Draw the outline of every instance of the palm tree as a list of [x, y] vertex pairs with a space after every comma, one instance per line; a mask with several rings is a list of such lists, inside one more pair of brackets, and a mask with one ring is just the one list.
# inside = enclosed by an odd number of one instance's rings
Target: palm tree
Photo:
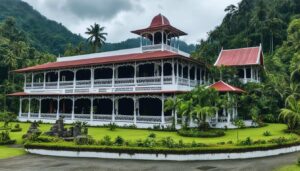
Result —
[[174, 114], [175, 111], [179, 105], [182, 100], [179, 98], [169, 98], [165, 101], [164, 106], [164, 111], [167, 111], [171, 110], [174, 117], [175, 124], [177, 124], [177, 117], [175, 116], [178, 116]]
[[[192, 109], [191, 113], [194, 118], [196, 118], [198, 125], [199, 128], [201, 129], [201, 128], [205, 128], [205, 126], [206, 118], [214, 115], [218, 109], [217, 107], [211, 106], [202, 106], [199, 104], [195, 106]], [[203, 124], [203, 127], [202, 126]]]
[[283, 118], [287, 123], [288, 128], [292, 130], [293, 129], [297, 126], [300, 120], [300, 101], [295, 99], [295, 97], [292, 97], [288, 99], [286, 108], [281, 109], [281, 111], [279, 115], [279, 118]]
[[100, 49], [104, 43], [105, 45], [106, 37], [107, 33], [103, 32], [105, 28], [106, 27], [101, 27], [100, 25], [95, 23], [95, 24], [90, 26], [90, 28], [87, 28], [87, 31], [85, 33], [89, 35], [88, 39], [86, 40], [92, 45], [93, 49], [93, 52], [97, 52], [99, 47]]

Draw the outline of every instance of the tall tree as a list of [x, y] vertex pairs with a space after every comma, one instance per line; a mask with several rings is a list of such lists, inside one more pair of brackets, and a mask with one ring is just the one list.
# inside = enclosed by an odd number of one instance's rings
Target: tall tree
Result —
[[105, 27], [101, 27], [99, 24], [95, 23], [95, 24], [90, 26], [90, 28], [87, 28], [87, 31], [85, 33], [89, 35], [88, 39], [86, 40], [92, 45], [93, 51], [93, 52], [97, 52], [99, 47], [100, 49], [105, 42], [106, 40], [107, 33], [104, 32]]

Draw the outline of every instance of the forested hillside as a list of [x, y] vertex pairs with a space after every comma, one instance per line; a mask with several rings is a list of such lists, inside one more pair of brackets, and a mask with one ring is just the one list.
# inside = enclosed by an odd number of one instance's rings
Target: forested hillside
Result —
[[[243, 88], [247, 93], [240, 96], [239, 107], [240, 113], [243, 113], [246, 118], [253, 119], [264, 118], [268, 121], [272, 122], [278, 119], [278, 115], [283, 107], [287, 107], [292, 108], [291, 104], [300, 99], [300, 5], [300, 0], [243, 0], [236, 6], [231, 4], [225, 9], [226, 13], [221, 24], [211, 31], [210, 31], [206, 40], [201, 40], [193, 54], [194, 57], [205, 61], [209, 64], [213, 64], [218, 56], [221, 49], [240, 48], [245, 47], [262, 45], [264, 53], [264, 66], [262, 69], [262, 83], [258, 84], [250, 83], [243, 85], [238, 81], [231, 78], [236, 70], [224, 67], [218, 68], [210, 67], [210, 74], [215, 81], [221, 79], [232, 84]], [[286, 118], [288, 122], [292, 122], [291, 118]]]

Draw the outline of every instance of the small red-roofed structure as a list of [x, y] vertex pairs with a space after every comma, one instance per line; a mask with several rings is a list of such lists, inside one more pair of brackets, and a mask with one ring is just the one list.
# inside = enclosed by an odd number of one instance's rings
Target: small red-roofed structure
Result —
[[237, 74], [241, 81], [241, 82], [245, 83], [250, 82], [260, 82], [261, 76], [260, 72], [262, 71], [264, 64], [264, 58], [261, 45], [257, 47], [251, 47], [235, 49], [228, 49], [226, 50], [222, 49], [214, 65], [215, 66], [219, 67], [223, 66], [228, 67], [233, 67], [237, 68], [238, 72]]

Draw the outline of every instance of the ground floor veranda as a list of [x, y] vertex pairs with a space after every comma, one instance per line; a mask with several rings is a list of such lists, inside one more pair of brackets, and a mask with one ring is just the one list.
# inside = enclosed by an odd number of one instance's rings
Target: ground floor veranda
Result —
[[[61, 95], [53, 96], [40, 96], [34, 95], [20, 97], [19, 114], [19, 121], [30, 121], [39, 120], [50, 123], [56, 121], [60, 116], [64, 117], [66, 123], [71, 123], [75, 121], [83, 121], [87, 122], [91, 125], [101, 125], [111, 123], [115, 123], [119, 125], [129, 125], [134, 124], [138, 127], [151, 127], [155, 125], [171, 125], [172, 123], [177, 124], [177, 122], [186, 119], [177, 116], [177, 110], [171, 111], [173, 110], [165, 111], [164, 108], [164, 103], [167, 98], [175, 98], [174, 94], [132, 94], [126, 95], [119, 94], [117, 95], [71, 95], [65, 96]], [[227, 109], [220, 109], [214, 117], [207, 118], [207, 121], [212, 127], [221, 128], [227, 127], [232, 128], [236, 127], [231, 123], [238, 117], [237, 104], [232, 107]], [[196, 126], [196, 120], [190, 117], [190, 126]]]
[[144, 94], [146, 95], [119, 95], [97, 96], [75, 96], [70, 95], [66, 96], [36, 96], [20, 97], [19, 120], [40, 120], [48, 122], [54, 121], [62, 115], [67, 122], [71, 122], [79, 120], [88, 122], [93, 125], [98, 125], [104, 123], [111, 123], [111, 122], [127, 124], [137, 124], [144, 125], [142, 124], [162, 125], [171, 124], [176, 114], [176, 111], [164, 111], [164, 101], [168, 98], [174, 96], [162, 94], [152, 95]]

